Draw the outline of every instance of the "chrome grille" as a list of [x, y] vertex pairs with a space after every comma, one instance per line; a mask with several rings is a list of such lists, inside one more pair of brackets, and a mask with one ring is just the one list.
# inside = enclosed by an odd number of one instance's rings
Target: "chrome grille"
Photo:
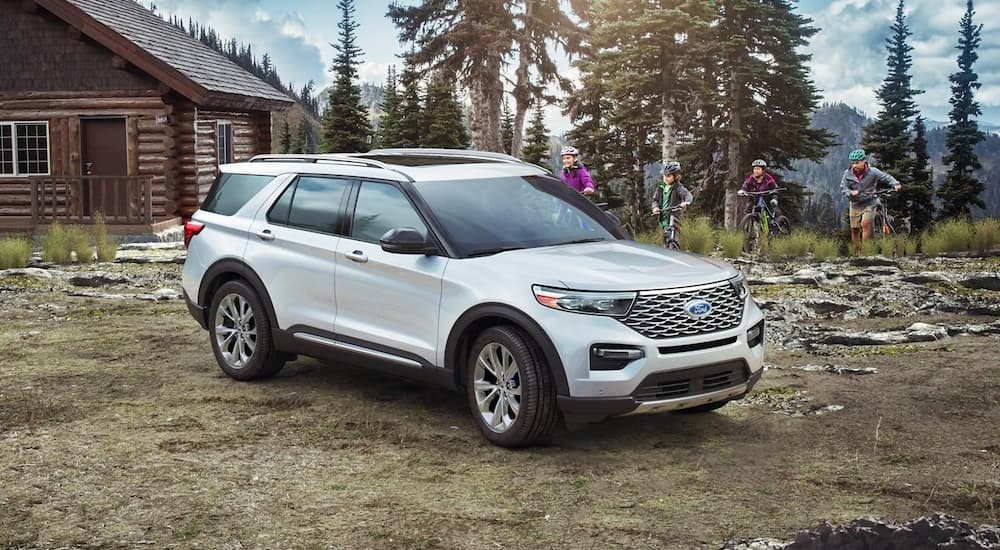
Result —
[[[619, 320], [625, 325], [646, 337], [657, 339], [699, 335], [735, 328], [740, 324], [743, 316], [744, 300], [739, 299], [731, 285], [727, 281], [716, 285], [676, 290], [641, 293], [628, 316]], [[698, 299], [707, 301], [711, 306], [711, 312], [700, 317], [694, 317], [685, 312], [685, 304]]]

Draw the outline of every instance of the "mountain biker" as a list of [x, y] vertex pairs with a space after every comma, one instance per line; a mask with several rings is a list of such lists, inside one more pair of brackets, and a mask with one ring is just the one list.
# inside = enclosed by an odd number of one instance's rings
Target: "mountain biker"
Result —
[[[762, 159], [756, 159], [751, 164], [752, 168], [752, 172], [745, 180], [741, 188], [737, 191], [737, 195], [745, 197], [750, 193], [772, 192], [771, 204], [774, 211], [774, 216], [777, 217], [777, 201], [773, 193], [777, 188], [777, 184], [775, 179], [771, 174], [766, 171], [767, 167], [766, 161]], [[752, 207], [752, 202], [748, 206]]]
[[[652, 213], [660, 216], [660, 221], [665, 233], [669, 229], [670, 213], [676, 207], [681, 211], [674, 211], [674, 217], [679, 219], [682, 211], [691, 204], [693, 197], [691, 193], [681, 182], [681, 164], [676, 161], [671, 161], [664, 164], [661, 170], [662, 182], [657, 185], [652, 198]], [[675, 228], [679, 236], [679, 226]]]
[[850, 202], [850, 209], [849, 214], [852, 242], [856, 255], [861, 255], [861, 242], [872, 238], [872, 222], [873, 208], [877, 199], [875, 193], [879, 183], [893, 187], [895, 191], [899, 191], [902, 187], [894, 177], [873, 167], [868, 164], [866, 152], [862, 149], [855, 149], [849, 155], [850, 167], [845, 170], [841, 184], [841, 189], [844, 195]]
[[572, 146], [567, 146], [562, 148], [561, 155], [563, 167], [560, 173], [560, 178], [568, 185], [577, 191], [589, 196], [594, 193], [594, 184], [588, 171], [584, 165], [579, 162], [579, 153], [578, 149]]

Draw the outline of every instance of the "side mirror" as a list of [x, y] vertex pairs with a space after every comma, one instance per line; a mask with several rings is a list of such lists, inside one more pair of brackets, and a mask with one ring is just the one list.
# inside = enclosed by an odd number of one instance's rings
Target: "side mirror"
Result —
[[405, 254], [426, 254], [434, 252], [434, 248], [428, 245], [426, 237], [415, 229], [409, 227], [393, 228], [386, 232], [380, 239], [381, 248], [385, 251], [390, 253]]

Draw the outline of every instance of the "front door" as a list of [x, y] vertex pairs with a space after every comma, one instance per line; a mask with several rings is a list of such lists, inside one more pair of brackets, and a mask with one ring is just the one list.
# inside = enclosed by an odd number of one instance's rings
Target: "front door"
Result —
[[127, 215], [128, 200], [127, 161], [126, 129], [124, 118], [90, 118], [81, 120], [81, 172], [85, 177], [83, 181], [81, 202], [84, 216], [91, 216], [99, 212], [110, 218]]

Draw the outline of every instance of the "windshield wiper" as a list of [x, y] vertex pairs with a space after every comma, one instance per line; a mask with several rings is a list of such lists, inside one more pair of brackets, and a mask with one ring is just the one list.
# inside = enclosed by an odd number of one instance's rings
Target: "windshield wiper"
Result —
[[520, 246], [506, 246], [502, 247], [488, 248], [483, 249], [475, 250], [468, 254], [468, 257], [476, 257], [487, 256], [503, 252], [523, 249], [526, 247]]
[[609, 240], [609, 239], [602, 237], [594, 237], [590, 238], [585, 238], [568, 241], [564, 242], [556, 243], [556, 245], [578, 244], [596, 242], [601, 242]]

